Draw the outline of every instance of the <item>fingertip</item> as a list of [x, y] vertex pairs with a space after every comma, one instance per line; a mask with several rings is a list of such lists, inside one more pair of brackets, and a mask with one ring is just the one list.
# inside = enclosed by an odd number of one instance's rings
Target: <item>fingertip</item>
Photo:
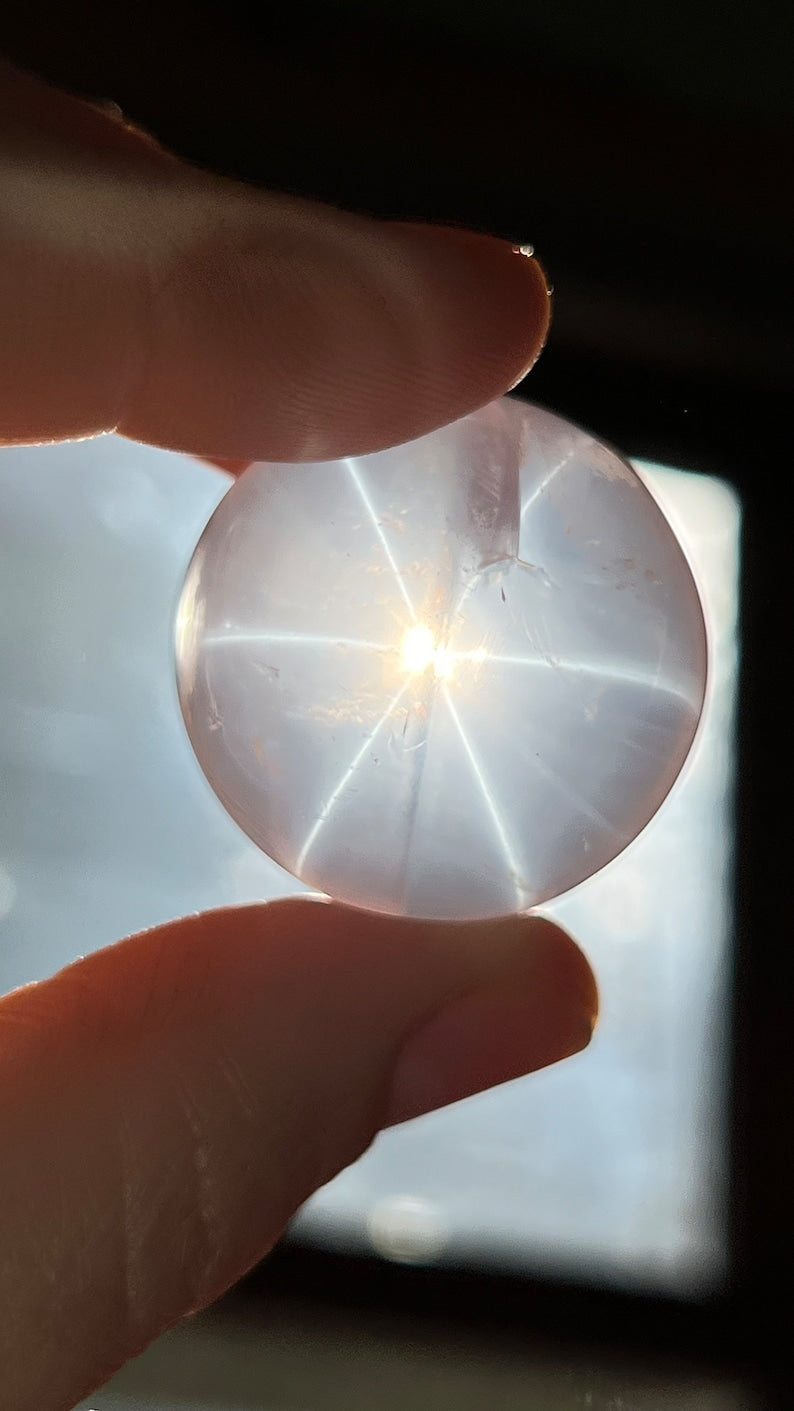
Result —
[[586, 958], [567, 933], [546, 918], [525, 917], [493, 924], [490, 940], [500, 958], [490, 973], [483, 973], [470, 988], [449, 997], [411, 1036], [402, 1050], [394, 1071], [384, 1123], [393, 1126], [560, 1062], [586, 1049], [593, 1035], [598, 1005], [595, 980]]
[[425, 300], [426, 317], [438, 319], [447, 347], [428, 377], [428, 392], [439, 400], [425, 409], [426, 425], [419, 421], [413, 432], [417, 435], [465, 414], [512, 389], [528, 374], [542, 352], [550, 328], [551, 300], [547, 276], [531, 246], [514, 244], [494, 236], [447, 226], [405, 224], [395, 227], [421, 268], [431, 296]]
[[574, 995], [592, 1035], [598, 1022], [600, 1003], [597, 981], [591, 965], [580, 946], [566, 930], [551, 918], [540, 913], [521, 918], [519, 924], [526, 927], [526, 936], [536, 950], [536, 964], [542, 967], [548, 965], [552, 968], [555, 982], [561, 991]]
[[550, 305], [545, 276], [538, 262], [502, 239], [447, 227], [376, 222], [301, 202], [284, 202], [261, 193], [243, 199], [225, 192], [222, 212], [213, 210], [218, 193], [208, 184], [206, 226], [224, 234], [194, 242], [192, 228], [183, 233], [184, 251], [154, 312], [156, 325], [145, 376], [138, 380], [120, 429], [134, 437], [201, 454], [235, 472], [250, 460], [315, 461], [365, 454], [415, 439], [480, 408], [518, 383], [538, 357], [548, 332]]

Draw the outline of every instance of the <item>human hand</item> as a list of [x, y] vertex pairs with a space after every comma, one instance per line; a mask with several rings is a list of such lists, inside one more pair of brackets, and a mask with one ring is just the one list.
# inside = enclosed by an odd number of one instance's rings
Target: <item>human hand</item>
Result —
[[[211, 1301], [266, 1253], [303, 1199], [363, 1151], [379, 1129], [576, 1053], [590, 1038], [597, 1003], [592, 973], [574, 943], [547, 920], [524, 918], [459, 926], [398, 921], [304, 899], [214, 912], [173, 922], [116, 944], [0, 1001], [0, 1404], [6, 1411], [55, 1411], [73, 1404], [178, 1317]], [[378, 223], [243, 187], [187, 168], [114, 118], [13, 71], [0, 69], [0, 308], [0, 443], [86, 435], [109, 429], [210, 458], [302, 460], [364, 451], [419, 435], [488, 401], [519, 379], [540, 351], [549, 318], [545, 281], [537, 263], [486, 237]]]

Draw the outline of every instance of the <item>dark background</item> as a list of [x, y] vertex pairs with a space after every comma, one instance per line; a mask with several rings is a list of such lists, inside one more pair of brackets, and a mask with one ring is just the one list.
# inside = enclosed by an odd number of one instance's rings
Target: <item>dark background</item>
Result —
[[6, 0], [0, 15], [0, 51], [68, 88], [110, 101], [185, 157], [231, 175], [384, 216], [466, 224], [535, 246], [555, 286], [555, 318], [549, 345], [522, 392], [588, 426], [629, 453], [724, 476], [739, 490], [744, 511], [733, 1095], [731, 1274], [725, 1289], [705, 1303], [685, 1305], [588, 1288], [405, 1269], [284, 1248], [240, 1291], [240, 1298], [305, 1291], [354, 1307], [408, 1309], [427, 1323], [439, 1308], [458, 1323], [540, 1334], [572, 1349], [596, 1343], [647, 1356], [659, 1351], [750, 1374], [765, 1385], [769, 1406], [786, 1404], [792, 1172], [784, 1153], [791, 1116], [791, 990], [782, 973], [789, 951], [787, 893], [789, 711], [784, 712], [791, 632], [789, 610], [792, 324], [794, 319], [791, 200], [794, 148], [791, 5], [772, 0], [721, 8], [709, 0], [653, 8], [624, 0], [544, 6], [519, 0], [403, 0], [399, 11], [375, 0], [332, 0], [321, 6], [296, 1], [274, 16], [260, 6], [252, 19], [241, 4], [106, 4]]

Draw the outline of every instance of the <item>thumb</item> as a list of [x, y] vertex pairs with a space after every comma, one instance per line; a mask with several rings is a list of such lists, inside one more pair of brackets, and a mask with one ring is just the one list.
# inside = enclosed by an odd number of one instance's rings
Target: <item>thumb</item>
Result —
[[264, 1255], [303, 1199], [361, 1153], [381, 1127], [565, 1057], [587, 1045], [597, 1007], [592, 974], [574, 943], [548, 921], [519, 918], [472, 926], [421, 925], [302, 900], [205, 914], [158, 928], [84, 959], [49, 980], [16, 992], [0, 1001], [0, 1127], [3, 1131], [0, 1288], [1, 1411], [52, 1411], [72, 1405], [179, 1316], [208, 1303]]

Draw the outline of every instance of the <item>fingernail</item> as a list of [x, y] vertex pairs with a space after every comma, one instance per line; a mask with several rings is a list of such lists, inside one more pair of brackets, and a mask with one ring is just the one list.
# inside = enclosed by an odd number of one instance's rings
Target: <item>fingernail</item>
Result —
[[517, 992], [515, 983], [504, 982], [495, 987], [460, 997], [440, 1010], [410, 1038], [397, 1062], [384, 1126], [395, 1125], [497, 1085], [554, 1064], [583, 1050], [589, 1044], [596, 1023], [592, 1005], [583, 1005], [581, 992], [544, 994], [542, 985], [532, 993]]
[[512, 247], [514, 254], [522, 257], [531, 263], [538, 289], [544, 290], [546, 299], [546, 317], [541, 338], [532, 349], [530, 355], [508, 388], [508, 392], [514, 391], [533, 368], [545, 347], [548, 338], [551, 320], [551, 299], [553, 288], [545, 269], [538, 258], [532, 244], [521, 244]]

